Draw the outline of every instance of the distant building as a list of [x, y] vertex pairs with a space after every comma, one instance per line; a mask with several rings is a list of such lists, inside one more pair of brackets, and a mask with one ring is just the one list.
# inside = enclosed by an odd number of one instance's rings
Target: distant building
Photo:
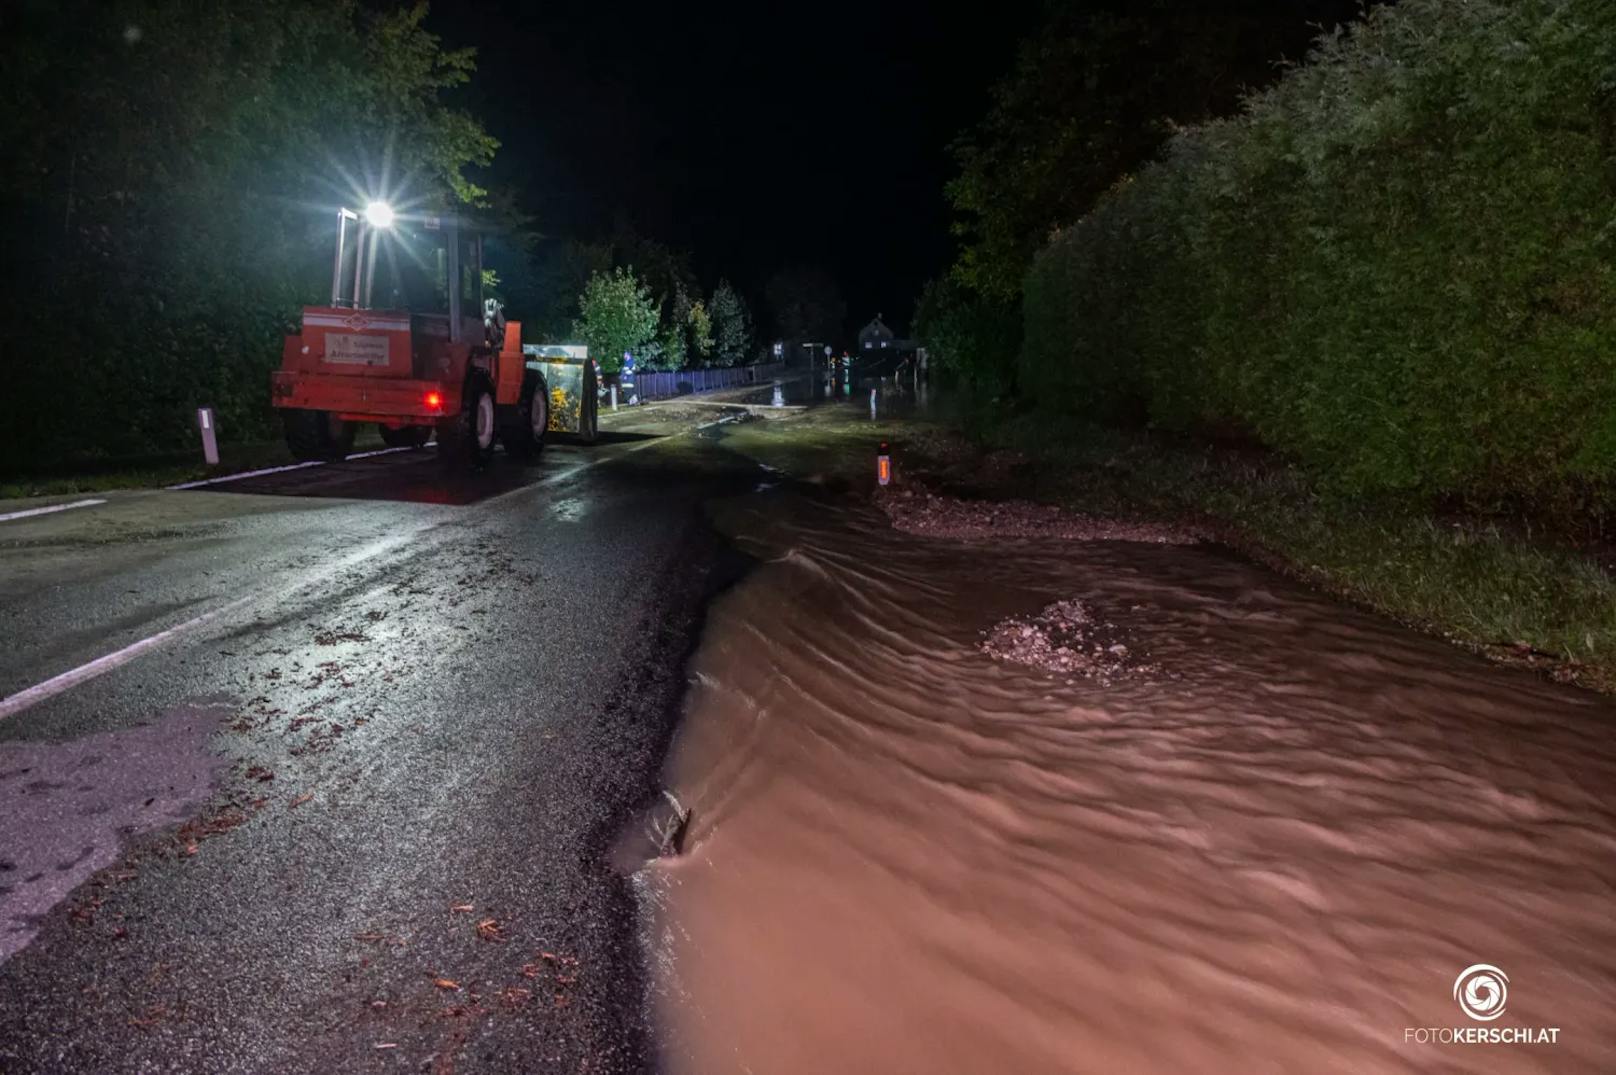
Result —
[[896, 338], [894, 331], [883, 322], [882, 315], [878, 313], [875, 318], [861, 329], [858, 335], [858, 347], [860, 352], [886, 350], [891, 349]]
[[884, 374], [894, 371], [903, 360], [912, 356], [919, 350], [918, 341], [911, 339], [899, 338], [891, 328], [884, 323], [882, 315], [878, 315], [861, 329], [858, 336], [858, 355], [861, 366], [866, 372]]

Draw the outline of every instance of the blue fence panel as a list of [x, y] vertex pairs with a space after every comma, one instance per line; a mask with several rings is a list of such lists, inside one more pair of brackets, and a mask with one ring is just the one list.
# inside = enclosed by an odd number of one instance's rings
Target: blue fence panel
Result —
[[636, 392], [641, 400], [669, 398], [690, 392], [698, 393], [767, 382], [784, 368], [776, 364], [765, 366], [752, 366], [660, 372], [641, 372], [636, 374]]

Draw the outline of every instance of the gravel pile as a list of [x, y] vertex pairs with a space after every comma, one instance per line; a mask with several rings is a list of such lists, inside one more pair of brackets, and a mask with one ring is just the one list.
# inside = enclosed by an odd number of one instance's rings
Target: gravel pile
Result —
[[913, 534], [965, 540], [1014, 537], [1078, 540], [1119, 540], [1169, 544], [1189, 544], [1202, 540], [1202, 536], [1184, 528], [1144, 522], [1127, 522], [1069, 513], [1057, 507], [1023, 500], [991, 501], [964, 500], [909, 488], [893, 491], [889, 488], [878, 493], [877, 502], [898, 530]]
[[1083, 677], [1107, 683], [1116, 678], [1157, 671], [1154, 666], [1140, 662], [1136, 654], [1122, 640], [1121, 630], [1113, 623], [1099, 618], [1076, 599], [1052, 603], [1031, 619], [1006, 618], [984, 634], [980, 649], [995, 660], [1035, 668], [1068, 678]]

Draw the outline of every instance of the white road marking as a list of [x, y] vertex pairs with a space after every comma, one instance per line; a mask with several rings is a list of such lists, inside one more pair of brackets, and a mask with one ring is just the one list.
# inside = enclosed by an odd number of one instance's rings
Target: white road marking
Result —
[[247, 472], [177, 484], [167, 487], [168, 490], [183, 490], [227, 482], [231, 482], [253, 477], [325, 465], [323, 461], [310, 461], [300, 463], [256, 470]]
[[[315, 460], [189, 482], [168, 486], [168, 490], [182, 490], [237, 481], [254, 477], [313, 467], [324, 466], [333, 461]], [[346, 461], [369, 458], [414, 449], [407, 447], [393, 447], [352, 454], [346, 457]]]
[[407, 451], [417, 450], [410, 446], [400, 446], [373, 450], [366, 452], [351, 454], [345, 458], [348, 461], [373, 457]]
[[[182, 633], [239, 608], [258, 598], [262, 594], [254, 593], [239, 598], [96, 659], [0, 700], [0, 720], [91, 679], [117, 668], [143, 653]], [[297, 585], [279, 595], [284, 598], [308, 589], [343, 571], [375, 556], [407, 543], [414, 534], [405, 534], [381, 539], [338, 562], [316, 572]]]
[[0, 515], [0, 522], [36, 516], [79, 508], [93, 506], [105, 503], [104, 499], [91, 498], [78, 501], [18, 511]]
[[179, 624], [0, 700], [0, 720], [97, 676], [121, 666], [147, 650], [186, 630], [199, 625], [229, 610], [246, 603], [252, 597], [245, 597]]

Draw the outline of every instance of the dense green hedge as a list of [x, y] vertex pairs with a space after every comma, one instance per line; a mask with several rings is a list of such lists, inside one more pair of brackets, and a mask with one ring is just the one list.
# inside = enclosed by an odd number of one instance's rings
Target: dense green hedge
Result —
[[1607, 0], [1404, 0], [1321, 42], [1316, 52], [1234, 118], [1182, 132], [1164, 156], [1110, 192], [1090, 215], [1057, 234], [1039, 255], [1025, 283], [1020, 388], [1045, 406], [1109, 417], [1143, 414], [1170, 428], [1238, 428], [1355, 488], [1504, 497], [1563, 498], [1606, 485], [1616, 473], [1616, 5]]
[[919, 297], [910, 330], [927, 348], [930, 366], [936, 373], [958, 385], [969, 398], [985, 400], [1014, 394], [1017, 357], [1021, 343], [1021, 312], [1016, 304], [982, 296], [950, 276], [928, 283]]

